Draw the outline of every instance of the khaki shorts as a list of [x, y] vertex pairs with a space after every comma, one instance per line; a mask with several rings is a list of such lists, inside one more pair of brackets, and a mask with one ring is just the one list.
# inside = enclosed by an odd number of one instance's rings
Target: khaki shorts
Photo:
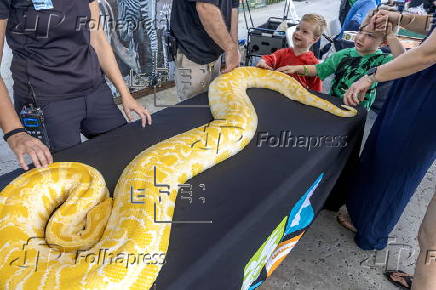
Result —
[[184, 101], [208, 90], [209, 84], [220, 74], [221, 60], [220, 56], [216, 61], [203, 65], [198, 64], [190, 60], [182, 53], [178, 49], [176, 59], [176, 68], [175, 77], [177, 94], [180, 101]]

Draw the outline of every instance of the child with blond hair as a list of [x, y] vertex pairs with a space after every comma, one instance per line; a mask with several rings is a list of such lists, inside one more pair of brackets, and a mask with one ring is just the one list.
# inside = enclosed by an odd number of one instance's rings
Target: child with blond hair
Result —
[[[354, 48], [343, 49], [333, 54], [320, 64], [314, 65], [288, 65], [276, 69], [287, 74], [296, 74], [307, 77], [318, 77], [323, 80], [329, 76], [334, 74], [334, 78], [331, 89], [330, 94], [343, 99], [346, 92], [353, 83], [368, 74], [369, 78], [371, 74], [371, 69], [375, 68], [388, 62], [405, 51], [395, 33], [395, 27], [389, 25], [385, 31], [376, 30], [372, 17], [375, 11], [373, 11], [367, 16], [354, 40]], [[373, 82], [362, 103], [363, 106], [369, 111], [376, 98], [376, 90], [377, 82]], [[387, 43], [392, 53], [392, 54], [383, 53], [379, 48]]]
[[[301, 20], [292, 36], [293, 48], [285, 48], [278, 50], [272, 54], [263, 56], [256, 66], [264, 69], [275, 70], [281, 67], [292, 65], [315, 65], [319, 63], [318, 60], [310, 49], [320, 38], [327, 26], [325, 19], [321, 15], [315, 14], [305, 14]], [[300, 74], [290, 73], [289, 75], [301, 83], [305, 88], [320, 92], [322, 91], [322, 83], [319, 77], [313, 76], [304, 76]]]

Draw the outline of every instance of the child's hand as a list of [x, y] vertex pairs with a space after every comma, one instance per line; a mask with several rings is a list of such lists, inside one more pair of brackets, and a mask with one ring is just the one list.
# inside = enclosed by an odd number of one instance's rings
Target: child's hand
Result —
[[293, 66], [289, 65], [287, 66], [283, 66], [277, 69], [277, 71], [282, 72], [288, 74], [293, 74], [297, 73], [298, 69], [297, 66]]
[[256, 67], [269, 70], [273, 70], [273, 68], [267, 64], [266, 63], [262, 58], [257, 64]]

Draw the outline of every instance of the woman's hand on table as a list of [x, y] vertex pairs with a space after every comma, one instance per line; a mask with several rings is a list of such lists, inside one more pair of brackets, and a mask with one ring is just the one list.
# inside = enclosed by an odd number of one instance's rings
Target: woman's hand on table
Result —
[[7, 142], [12, 151], [16, 154], [18, 160], [21, 167], [25, 170], [29, 169], [23, 157], [27, 154], [31, 157], [32, 161], [36, 168], [46, 167], [54, 161], [48, 147], [43, 144], [40, 140], [29, 135], [23, 132], [14, 135], [8, 138]]
[[350, 87], [345, 94], [343, 100], [345, 104], [350, 106], [354, 106], [358, 105], [361, 101], [363, 101], [367, 92], [370, 88], [372, 84], [371, 80], [366, 76], [364, 76]]
[[152, 118], [149, 112], [145, 107], [140, 104], [132, 97], [130, 93], [123, 96], [122, 95], [122, 99], [123, 109], [125, 114], [130, 122], [134, 121], [132, 114], [132, 112], [134, 112], [141, 118], [141, 122], [143, 129], [147, 124], [151, 125], [152, 123]]

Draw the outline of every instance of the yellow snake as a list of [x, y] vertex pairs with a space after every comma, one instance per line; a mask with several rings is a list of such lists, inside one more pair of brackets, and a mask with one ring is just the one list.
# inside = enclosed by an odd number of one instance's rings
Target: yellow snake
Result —
[[220, 76], [209, 87], [209, 102], [214, 121], [163, 141], [143, 151], [125, 168], [116, 186], [112, 201], [106, 188], [104, 180], [98, 171], [82, 163], [54, 163], [47, 168], [30, 170], [11, 182], [0, 194], [0, 289], [149, 289], [153, 284], [162, 266], [168, 248], [171, 223], [155, 223], [154, 216], [156, 205], [156, 221], [172, 221], [178, 187], [194, 176], [237, 153], [245, 147], [254, 136], [257, 125], [257, 114], [246, 92], [246, 88], [268, 88], [279, 92], [292, 100], [316, 107], [340, 117], [353, 117], [358, 111], [345, 105], [346, 110], [342, 110], [329, 102], [311, 94], [292, 78], [283, 73], [248, 67], [242, 67]]

